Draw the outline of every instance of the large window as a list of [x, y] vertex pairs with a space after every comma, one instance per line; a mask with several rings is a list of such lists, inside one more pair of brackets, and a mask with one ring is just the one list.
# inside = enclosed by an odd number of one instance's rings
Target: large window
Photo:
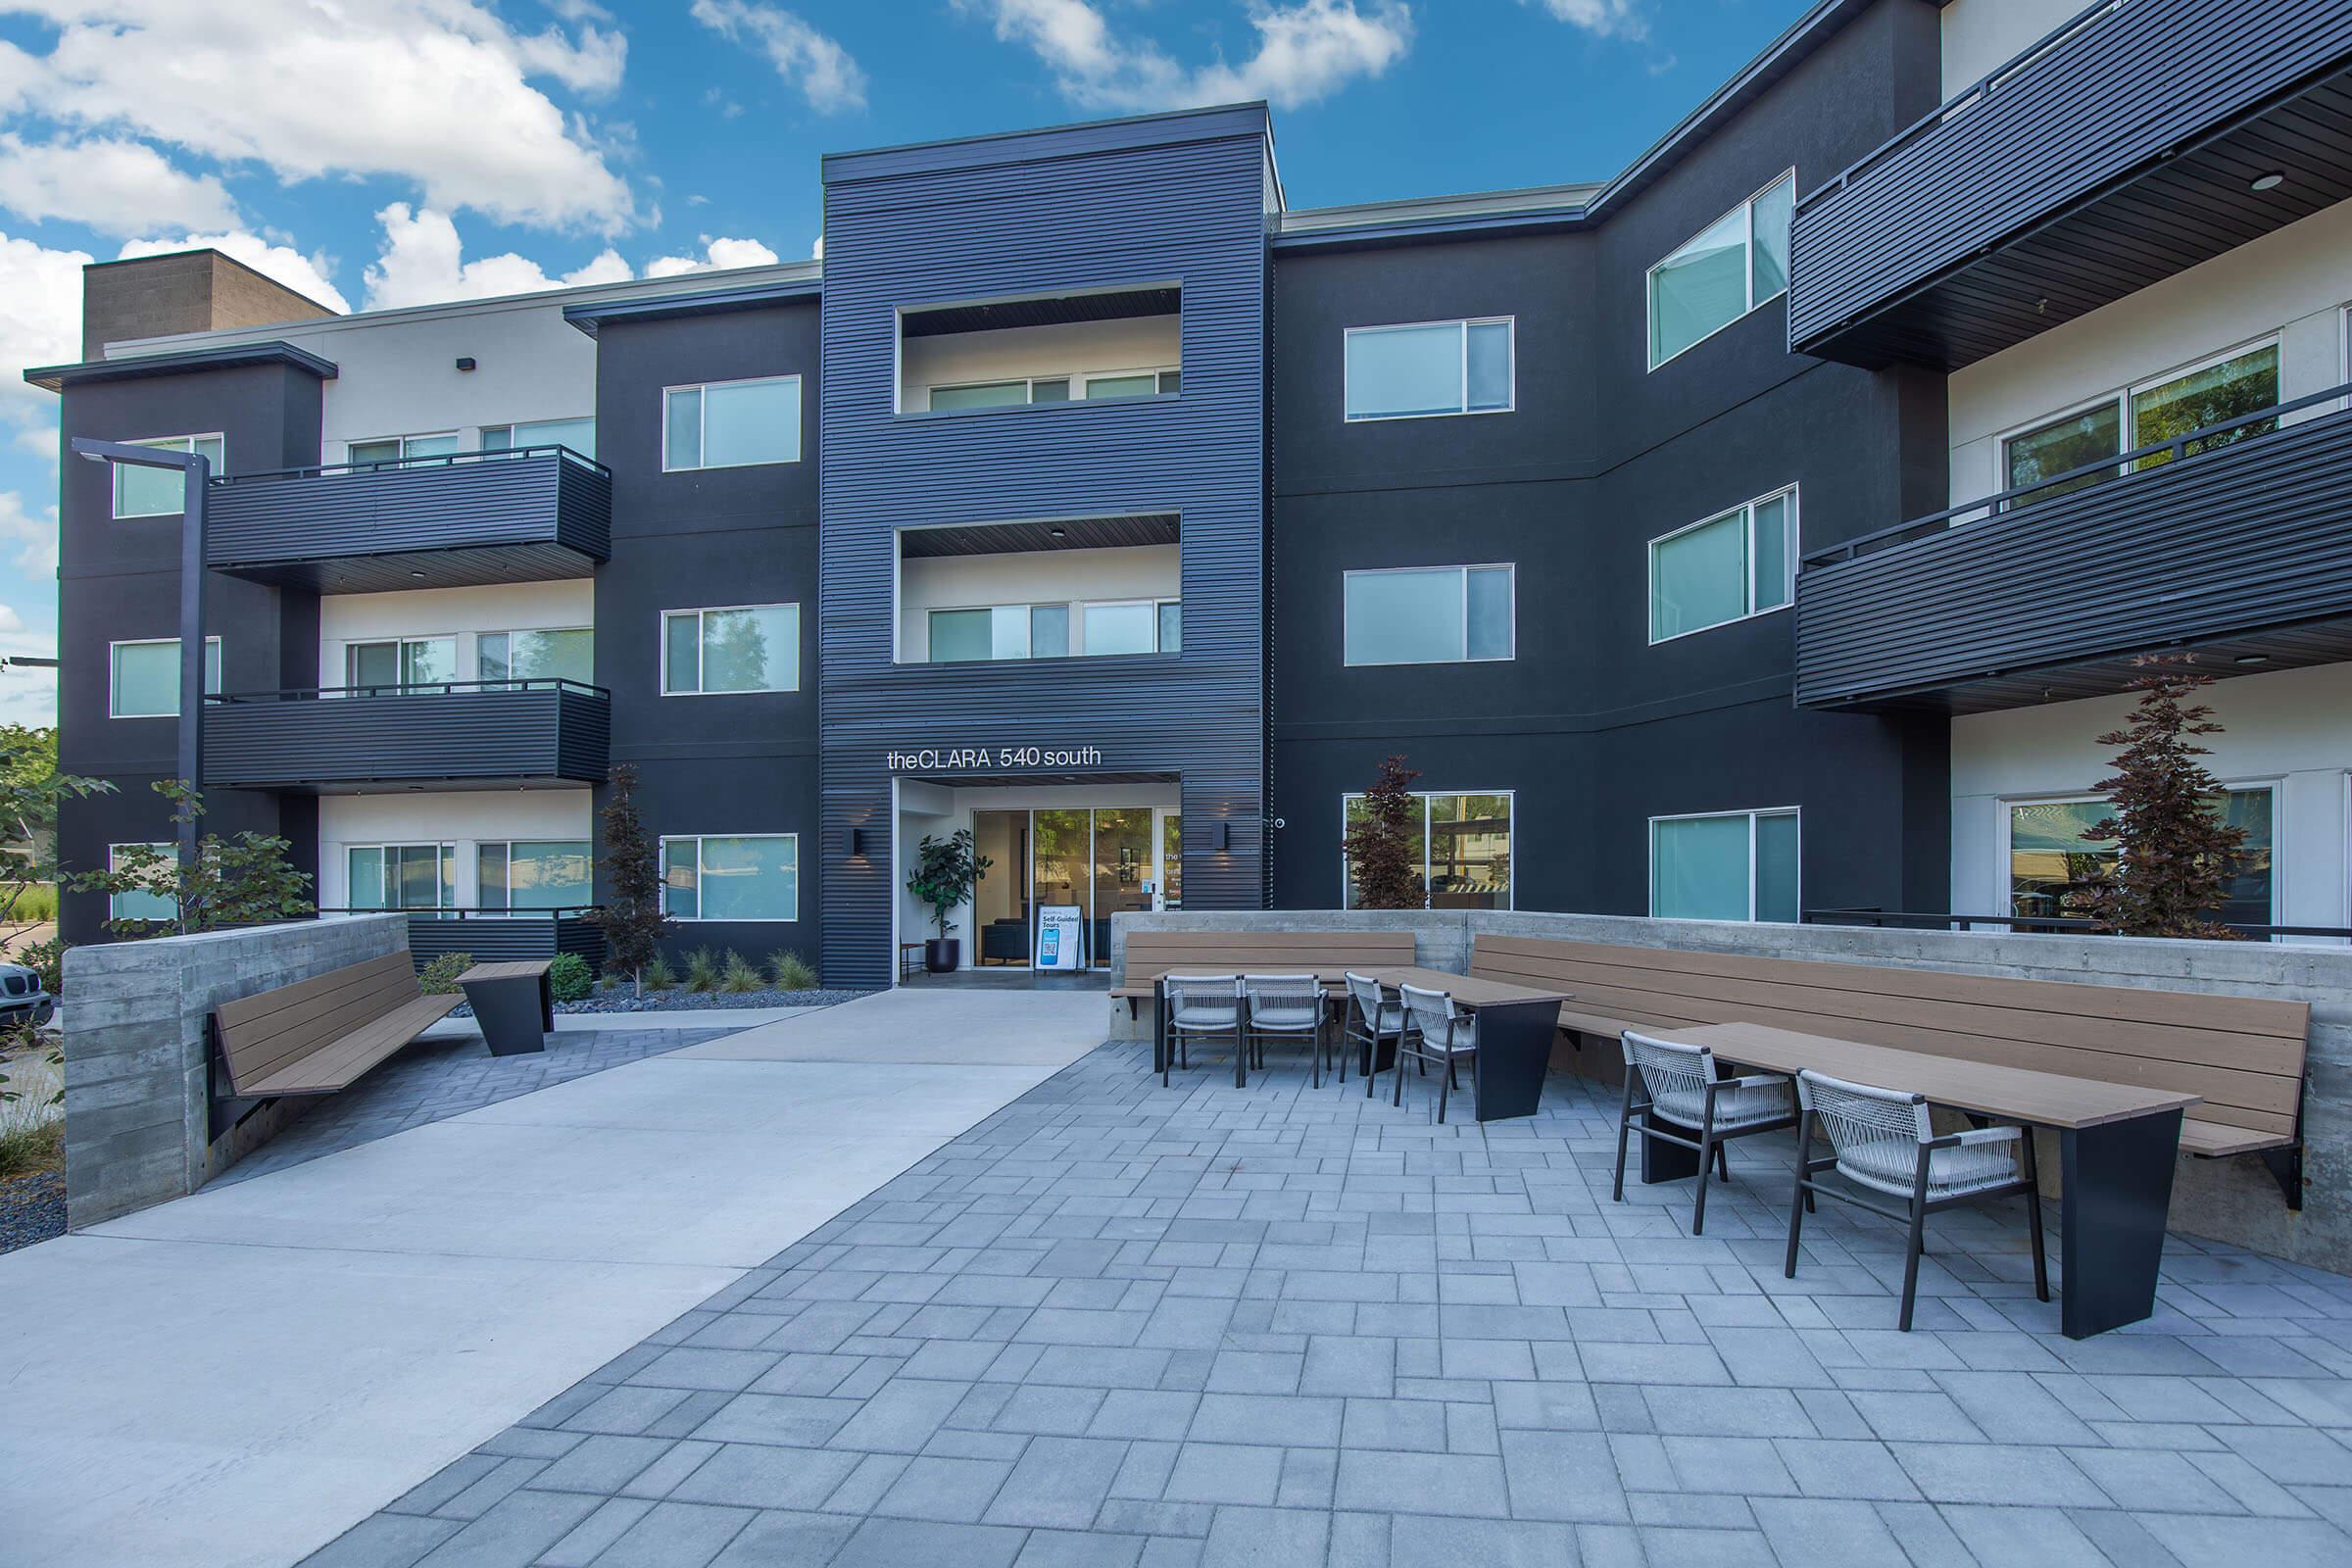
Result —
[[1668, 918], [1794, 923], [1799, 920], [1799, 817], [1795, 808], [1652, 818], [1651, 822], [1651, 916]]
[[[176, 638], [116, 643], [110, 646], [110, 716], [115, 718], [176, 717], [180, 707], [180, 642]], [[205, 640], [205, 689], [209, 695], [221, 691], [221, 641], [217, 636]]]
[[347, 850], [347, 907], [353, 910], [444, 910], [457, 906], [456, 847], [447, 844], [351, 846]]
[[[1419, 863], [1429, 908], [1509, 909], [1512, 906], [1511, 853], [1513, 794], [1501, 793], [1425, 793], [1414, 796], [1420, 809], [1413, 833], [1413, 854]], [[1344, 831], [1364, 815], [1364, 796], [1352, 794], [1344, 797]], [[1356, 890], [1353, 870], [1343, 852], [1344, 907], [1355, 907]]]
[[1057, 374], [979, 382], [933, 385], [927, 389], [929, 412], [961, 412], [1084, 401], [1102, 401], [1177, 394], [1181, 389], [1181, 371], [1171, 367], [1083, 374]]
[[459, 437], [454, 431], [348, 442], [347, 461], [353, 465], [389, 465], [415, 460], [437, 458], [453, 458], [459, 453]]
[[1350, 328], [1345, 334], [1345, 417], [1350, 421], [1509, 412], [1514, 402], [1514, 323], [1509, 318]]
[[591, 904], [593, 847], [587, 840], [484, 842], [477, 845], [478, 903], [484, 909], [516, 911], [582, 908]]
[[[124, 921], [176, 922], [178, 915], [177, 903], [170, 896], [149, 892], [122, 892], [109, 895], [109, 919]], [[171, 860], [178, 854], [176, 844], [159, 843], [140, 845], [117, 844], [109, 848], [109, 869], [118, 872], [123, 870], [124, 851], [144, 850]]]
[[[184, 510], [185, 478], [181, 470], [112, 464], [112, 516], [119, 518], [176, 515]], [[201, 454], [210, 460], [211, 471], [217, 475], [223, 466], [224, 439], [219, 434], [141, 439], [125, 444], [173, 452]]]
[[1788, 284], [1789, 227], [1793, 205], [1793, 171], [1717, 220], [1655, 266], [1648, 276], [1649, 366], [1653, 369], [1786, 291]]
[[939, 609], [928, 612], [928, 661], [935, 663], [1065, 658], [1073, 655], [1107, 656], [1180, 652], [1181, 612], [1177, 601], [1138, 600]]
[[590, 459], [595, 458], [595, 421], [593, 416], [484, 426], [481, 435], [481, 449], [487, 453], [558, 445]]
[[663, 467], [670, 471], [800, 462], [802, 454], [802, 383], [799, 375], [665, 388], [663, 411]]
[[664, 695], [708, 695], [798, 691], [800, 668], [800, 606], [794, 604], [667, 612], [663, 616], [662, 687]]
[[346, 645], [346, 686], [356, 692], [368, 695], [407, 688], [443, 686], [460, 680], [456, 639], [454, 635], [357, 642]]
[[588, 627], [546, 630], [525, 630], [479, 633], [476, 639], [477, 679], [487, 682], [564, 679], [584, 684], [594, 684], [593, 632]]
[[[2039, 481], [2121, 457], [2126, 450], [2166, 442], [2206, 427], [2273, 408], [2279, 402], [2278, 347], [2275, 340], [2230, 353], [2188, 368], [2116, 390], [2087, 405], [2006, 437], [2002, 443], [2004, 490], [2034, 489], [2019, 504], [2049, 499], [2120, 476], [2121, 462], [2046, 485]], [[2263, 417], [2185, 446], [2188, 456], [2277, 428], [2277, 419]], [[2135, 466], [2145, 469], [2171, 461], [2170, 452], [2141, 458]]]
[[798, 834], [663, 838], [662, 845], [665, 907], [670, 916], [686, 921], [793, 921], [798, 919]]
[[1789, 605], [1797, 541], [1797, 498], [1793, 488], [1745, 505], [1650, 542], [1650, 642], [1654, 644]]
[[1503, 564], [1354, 571], [1344, 574], [1344, 663], [1365, 665], [1504, 661], [1515, 657], [1515, 567]]
[[[2069, 906], [2066, 899], [2113, 872], [2121, 857], [2116, 839], [2088, 837], [2091, 828], [2114, 815], [2114, 804], [2104, 799], [2081, 798], [2011, 804], [2008, 809], [2008, 878], [2011, 915], [2034, 918], [2080, 918], [2084, 912]], [[2268, 785], [2226, 790], [2211, 806], [2231, 824], [2246, 829], [2247, 838], [2225, 902], [2214, 917], [2229, 923], [2262, 925], [2276, 923], [2276, 839], [2275, 791]]]

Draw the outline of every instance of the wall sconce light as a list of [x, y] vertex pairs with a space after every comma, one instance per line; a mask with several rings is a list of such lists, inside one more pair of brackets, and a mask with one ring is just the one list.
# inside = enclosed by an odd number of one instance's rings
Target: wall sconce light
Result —
[[477, 363], [474, 357], [461, 357], [455, 360], [455, 369], [460, 372], [470, 372], [476, 369]]
[[1232, 847], [1232, 830], [1230, 821], [1219, 821], [1216, 826], [1214, 846], [1218, 853], [1228, 853]]
[[855, 858], [863, 858], [868, 855], [866, 829], [853, 826], [849, 831], [849, 855]]

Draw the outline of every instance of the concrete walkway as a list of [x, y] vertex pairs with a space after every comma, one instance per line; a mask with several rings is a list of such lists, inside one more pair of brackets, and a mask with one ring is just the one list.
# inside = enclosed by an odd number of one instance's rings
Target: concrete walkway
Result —
[[598, 1368], [1087, 1052], [1103, 1034], [1101, 996], [889, 992], [581, 1078], [0, 1257], [0, 1303], [45, 1332], [0, 1344], [0, 1560], [15, 1568], [281, 1565], [298, 1559]]

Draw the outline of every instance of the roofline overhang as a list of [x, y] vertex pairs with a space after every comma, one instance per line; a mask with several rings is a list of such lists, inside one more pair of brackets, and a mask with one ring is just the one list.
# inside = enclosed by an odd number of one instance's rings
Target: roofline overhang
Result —
[[594, 339], [605, 322], [677, 319], [816, 301], [821, 297], [822, 279], [818, 277], [734, 289], [649, 295], [567, 307], [563, 313], [565, 322]]
[[127, 356], [67, 365], [28, 368], [23, 372], [26, 382], [56, 393], [79, 386], [266, 365], [279, 365], [305, 372], [321, 380], [334, 379], [339, 373], [335, 364], [282, 340], [173, 352]]

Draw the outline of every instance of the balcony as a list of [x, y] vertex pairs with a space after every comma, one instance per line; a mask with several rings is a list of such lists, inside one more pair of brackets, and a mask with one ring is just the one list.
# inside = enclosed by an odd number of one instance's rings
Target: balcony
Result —
[[1954, 370], [2352, 196], [2352, 8], [2339, 0], [2104, 0], [1799, 202], [1794, 218], [1788, 314], [1791, 350], [1871, 368], [1902, 361]]
[[208, 699], [204, 718], [204, 779], [207, 786], [310, 794], [374, 793], [405, 788], [577, 787], [603, 782], [609, 767], [610, 697], [603, 689], [565, 680], [545, 680], [228, 694]]
[[212, 568], [249, 580], [323, 593], [359, 593], [589, 577], [611, 555], [611, 470], [560, 445], [497, 452], [310, 467], [218, 478], [207, 496], [206, 561]]
[[[2347, 385], [2208, 428], [1806, 556], [1796, 594], [1796, 703], [1824, 710], [1977, 712], [2119, 692], [2132, 677], [2135, 655], [2189, 650], [2208, 672], [2240, 675], [2352, 659], [2352, 423]], [[2045, 500], [2051, 487], [2088, 478], [2101, 481]]]

